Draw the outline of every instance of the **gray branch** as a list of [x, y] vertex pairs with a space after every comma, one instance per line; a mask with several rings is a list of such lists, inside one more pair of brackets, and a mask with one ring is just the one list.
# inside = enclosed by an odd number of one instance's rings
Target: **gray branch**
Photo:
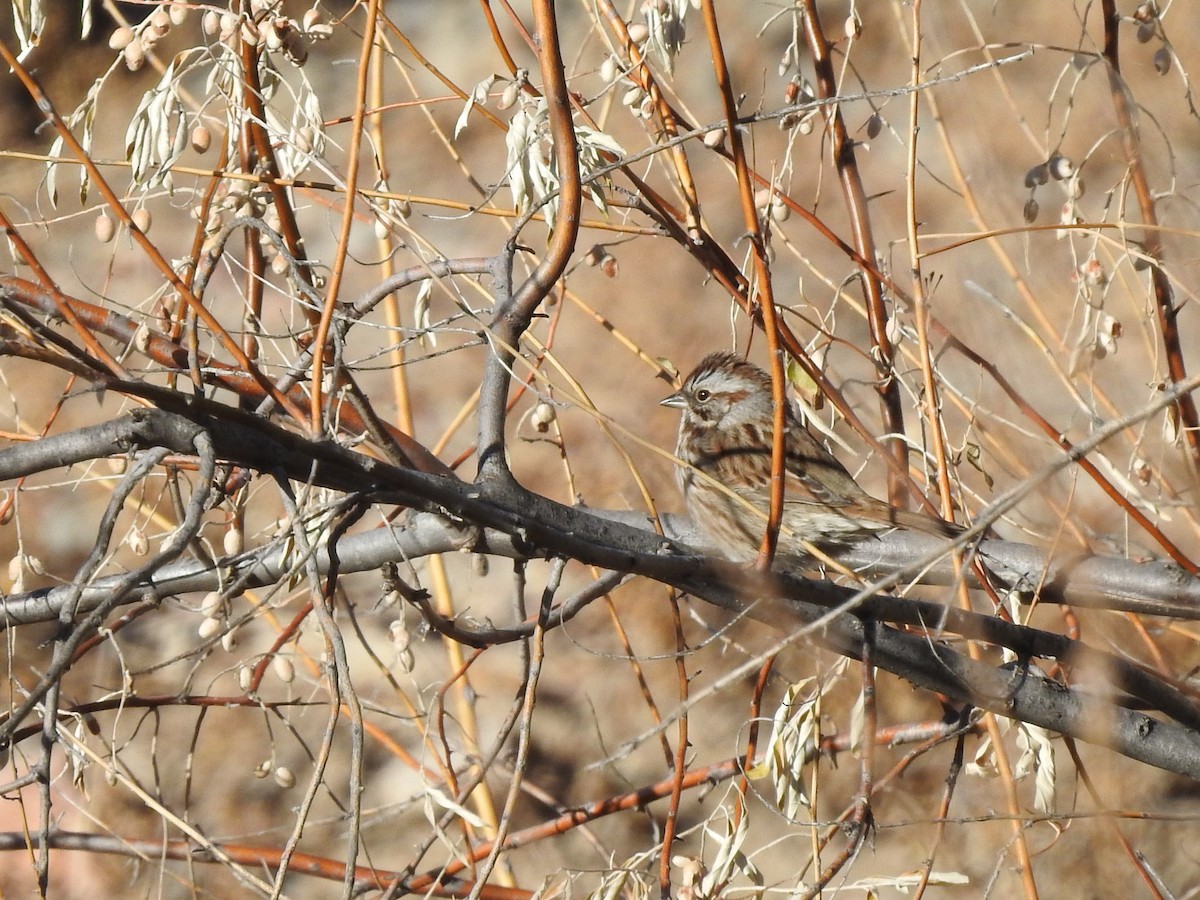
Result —
[[[1168, 684], [1124, 660], [1059, 635], [940, 605], [852, 590], [826, 581], [759, 573], [701, 555], [686, 545], [698, 542], [685, 520], [667, 518], [665, 536], [652, 533], [644, 516], [567, 507], [526, 491], [510, 479], [472, 484], [388, 465], [326, 441], [312, 441], [224, 405], [141, 386], [137, 389], [170, 411], [139, 409], [120, 420], [0, 452], [0, 478], [140, 448], [161, 447], [194, 454], [198, 430], [209, 436], [218, 458], [415, 510], [403, 525], [340, 539], [336, 549], [341, 572], [370, 570], [392, 561], [459, 549], [520, 558], [540, 556], [567, 557], [612, 571], [646, 576], [728, 609], [754, 613], [779, 606], [749, 600], [779, 600], [813, 628], [813, 637], [841, 654], [861, 656], [864, 618], [924, 625], [1010, 648], [1023, 660], [1055, 658], [1066, 667], [1105, 672], [1117, 689], [1174, 719], [1153, 718], [1040, 676], [1027, 662], [1008, 670], [978, 663], [927, 638], [878, 627], [877, 664], [919, 685], [996, 712], [1086, 740], [1165, 769], [1200, 778], [1200, 710]], [[1197, 618], [1199, 582], [1167, 566], [1092, 559], [1053, 561], [1025, 546], [986, 540], [976, 550], [1002, 581], [1022, 589], [1041, 583], [1062, 601], [1125, 608], [1156, 579], [1164, 585], [1151, 610]], [[79, 586], [66, 586], [6, 598], [0, 627], [55, 618], [75, 593], [81, 612], [217, 587], [218, 571], [202, 562], [179, 560], [132, 584], [128, 575], [95, 580], [79, 594]], [[931, 547], [899, 532], [861, 545], [843, 558], [868, 572], [901, 570]], [[237, 578], [248, 587], [273, 584], [288, 576], [294, 561], [282, 549], [218, 561], [224, 581]], [[947, 561], [922, 569], [922, 580], [947, 584], [957, 577]], [[320, 547], [315, 560], [317, 571], [328, 572], [329, 551]]]
[[[366, 491], [379, 475], [395, 475], [412, 484], [413, 492], [425, 492], [433, 504], [414, 496], [414, 506], [436, 509], [448, 497], [469, 501], [484, 496], [481, 487], [389, 467], [328, 442], [312, 442], [239, 411], [207, 401], [147, 388], [139, 392], [157, 402], [169, 395], [174, 406], [185, 409], [182, 415], [140, 409], [120, 419], [0, 450], [0, 481], [156, 446], [190, 454], [197, 423], [212, 429], [219, 456], [245, 466], [270, 471], [278, 467], [297, 480], [307, 481], [314, 457], [319, 457], [318, 483], [346, 491]], [[1200, 581], [1168, 561], [1139, 562], [1109, 557], [1049, 555], [1038, 548], [1014, 542], [986, 540], [974, 547], [1000, 589], [1036, 593], [1046, 602], [1200, 620]], [[959, 579], [944, 540], [899, 530], [841, 551], [837, 559], [869, 580], [899, 573], [929, 585], [951, 585]], [[606, 522], [619, 527], [624, 546], [635, 553], [657, 555], [684, 547], [706, 549], [704, 539], [684, 516], [663, 516], [662, 525], [667, 541], [651, 532], [651, 520], [640, 512], [573, 509], [553, 504], [556, 522], [567, 530], [582, 522], [614, 539], [617, 528], [605, 529]], [[448, 533], [441, 527], [422, 524], [416, 528], [347, 538], [340, 544], [345, 571], [363, 571], [407, 555], [412, 558], [447, 550]], [[0, 627], [56, 618], [54, 590], [15, 595], [4, 601]], [[166, 593], [216, 590], [216, 573], [209, 567], [188, 563], [195, 569], [180, 575], [186, 583]], [[283, 575], [264, 562], [267, 567], [255, 575], [255, 587], [272, 583]], [[914, 562], [937, 554], [944, 551], [934, 562], [911, 572]], [[512, 546], [508, 531], [500, 531], [492, 539]], [[148, 590], [128, 602], [147, 596], [164, 596]], [[469, 508], [464, 508], [464, 520], [473, 521]], [[438, 491], [424, 491], [436, 483]]]

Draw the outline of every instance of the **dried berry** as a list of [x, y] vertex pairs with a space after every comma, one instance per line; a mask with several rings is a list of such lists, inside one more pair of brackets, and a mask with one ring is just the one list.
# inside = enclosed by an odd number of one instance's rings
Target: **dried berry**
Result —
[[110, 48], [114, 50], [122, 50], [131, 43], [134, 37], [133, 31], [127, 27], [123, 26], [116, 29], [110, 36], [108, 43]]
[[102, 211], [97, 217], [94, 224], [95, 235], [98, 241], [102, 243], [108, 243], [115, 237], [116, 225], [114, 220], [106, 211]]
[[141, 69], [145, 62], [145, 50], [142, 44], [139, 40], [133, 40], [124, 47], [123, 51], [123, 55], [126, 66], [129, 70], [135, 72]]
[[1072, 176], [1075, 170], [1070, 160], [1060, 154], [1055, 154], [1050, 159], [1047, 165], [1050, 175], [1056, 180], [1063, 180]]
[[212, 138], [210, 130], [202, 124], [198, 124], [191, 130], [190, 137], [190, 141], [192, 149], [199, 153], [204, 153], [210, 148]]
[[1153, 61], [1156, 72], [1160, 75], [1164, 75], [1168, 73], [1171, 67], [1172, 61], [1172, 56], [1168, 48], [1162, 47], [1154, 55]]

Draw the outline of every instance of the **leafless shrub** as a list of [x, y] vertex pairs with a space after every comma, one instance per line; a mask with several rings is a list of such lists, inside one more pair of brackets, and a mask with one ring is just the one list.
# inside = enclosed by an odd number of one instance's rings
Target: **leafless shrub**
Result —
[[[64, 5], [14, 0], [6, 87], [46, 124], [26, 135], [14, 113], [2, 136], [9, 265], [0, 273], [1, 547], [7, 695], [2, 890], [48, 895], [468, 896], [504, 900], [541, 895], [713, 898], [942, 886], [1032, 896], [1068, 877], [1079, 893], [1182, 895], [1195, 881], [1195, 861], [1178, 830], [1198, 814], [1197, 575], [1195, 352], [1196, 113], [1190, 81], [1200, 39], [1181, 4], [934, 4], [715, 3], [711, 0], [498, 4], [108, 1], [71, 23]], [[706, 557], [675, 496], [670, 455], [675, 421], [655, 403], [705, 351], [724, 345], [768, 363], [865, 487], [970, 526], [954, 547], [899, 534], [778, 578]]]

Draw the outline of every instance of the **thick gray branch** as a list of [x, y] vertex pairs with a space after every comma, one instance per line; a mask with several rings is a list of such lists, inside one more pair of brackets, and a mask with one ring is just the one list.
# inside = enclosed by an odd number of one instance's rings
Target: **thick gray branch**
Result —
[[[199, 433], [211, 438], [216, 457], [275, 473], [437, 514], [417, 515], [405, 526], [342, 539], [337, 548], [342, 572], [366, 570], [397, 559], [458, 548], [516, 557], [562, 556], [615, 571], [644, 575], [731, 610], [768, 609], [774, 604], [748, 604], [750, 600], [783, 600], [809, 623], [821, 622], [813, 636], [842, 654], [860, 655], [863, 617], [919, 624], [1014, 649], [1022, 659], [1050, 657], [1090, 673], [1102, 669], [1113, 685], [1176, 720], [1152, 719], [1039, 676], [1025, 665], [1010, 671], [974, 662], [930, 639], [878, 628], [877, 664], [909, 680], [975, 705], [1103, 745], [1163, 768], [1200, 778], [1200, 711], [1166, 683], [1119, 658], [1058, 635], [935, 604], [885, 596], [863, 596], [829, 582], [766, 575], [695, 554], [674, 541], [646, 530], [633, 514], [601, 516], [582, 508], [570, 508], [526, 491], [511, 481], [472, 484], [388, 465], [327, 442], [314, 442], [219, 404], [169, 394], [174, 413], [139, 409], [123, 420], [53, 439], [40, 455], [28, 446], [0, 453], [0, 473], [36, 462], [39, 468], [85, 458], [107, 440], [110, 452], [137, 447], [165, 447], [194, 454]], [[218, 574], [199, 563], [173, 562], [134, 585], [128, 575], [97, 581], [82, 591], [79, 610], [112, 608], [116, 603], [214, 588]], [[999, 542], [985, 542], [980, 551], [990, 564], [1025, 566], [1014, 579], [1035, 584], [1043, 564], [1068, 591], [1081, 573], [1119, 595], [1136, 580], [1114, 578], [1122, 566], [1085, 560], [1059, 566]], [[1, 625], [55, 618], [73, 588], [59, 588], [6, 599]], [[287, 575], [292, 562], [280, 552], [220, 561], [226, 578], [245, 578], [247, 586], [273, 584]], [[890, 538], [860, 546], [864, 566], [906, 565], [922, 550], [909, 547], [898, 559], [886, 563]], [[1186, 610], [1195, 589], [1194, 580], [1160, 568], [1153, 573], [1174, 582], [1177, 592], [1168, 600]], [[318, 549], [317, 570], [328, 570], [328, 553]], [[447, 523], [446, 515], [470, 524], [459, 529]], [[156, 402], [164, 400], [155, 389], [144, 388]]]
[[[340, 490], [392, 493], [408, 484], [408, 505], [429, 509], [442, 507], [461, 513], [463, 519], [485, 525], [500, 525], [494, 515], [476, 519], [483, 495], [481, 487], [391, 467], [327, 442], [313, 442], [226, 406], [143, 387], [140, 392], [159, 403], [167, 395], [183, 415], [141, 409], [114, 421], [0, 450], [0, 481], [128, 452], [137, 447], [164, 447], [190, 454], [195, 433], [202, 426], [212, 432], [219, 457], [266, 471], [282, 470], [296, 480], [308, 480], [313, 462], [318, 462], [317, 483]], [[1030, 592], [1037, 588], [1044, 601], [1200, 620], [1200, 581], [1167, 561], [1137, 562], [1113, 558], [1048, 556], [1044, 551], [1024, 544], [988, 540], [978, 545], [978, 553], [1001, 588]], [[671, 545], [650, 532], [650, 519], [637, 512], [570, 509], [546, 500], [538, 503], [551, 517], [544, 522], [562, 538], [587, 533], [629, 553], [605, 553], [606, 567], [631, 572], [633, 557], [652, 555], [661, 560]], [[908, 569], [914, 561], [946, 546], [935, 537], [896, 531], [840, 552], [839, 560], [870, 579]], [[389, 548], [393, 562], [400, 548], [389, 545], [390, 537], [355, 536], [344, 541], [345, 571], [360, 571], [381, 565]], [[950, 585], [959, 577], [948, 554], [913, 575], [920, 583]], [[703, 548], [704, 542], [685, 517], [665, 516], [662, 525], [674, 543]], [[25, 601], [15, 596], [4, 605], [9, 623], [54, 619], [42, 595], [25, 595], [47, 611], [30, 618]], [[534, 526], [535, 509], [530, 505], [523, 516], [504, 515], [502, 534], [517, 534]], [[414, 557], [446, 549], [440, 537], [425, 549], [409, 537], [405, 552]], [[204, 585], [200, 574], [177, 592], [215, 589], [215, 572]], [[518, 511], [529, 495], [514, 487], [505, 489]], [[353, 562], [362, 546], [361, 565]], [[653, 576], [660, 570], [653, 567], [644, 573]]]
[[[1200, 730], [1152, 718], [1140, 712], [1115, 705], [1040, 675], [1037, 671], [1024, 666], [994, 668], [920, 636], [881, 627], [876, 629], [875, 662], [880, 668], [897, 673], [914, 684], [971, 703], [986, 710], [1112, 749], [1123, 755], [1169, 771], [1200, 778]], [[861, 619], [843, 614], [828, 625], [822, 642], [844, 655], [860, 658], [864, 627]], [[804, 621], [813, 621], [826, 611], [793, 601], [789, 605]]]

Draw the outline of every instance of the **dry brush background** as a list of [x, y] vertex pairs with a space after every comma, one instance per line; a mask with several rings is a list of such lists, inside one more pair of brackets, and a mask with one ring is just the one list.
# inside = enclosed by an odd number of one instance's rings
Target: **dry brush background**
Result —
[[[1196, 409], [1170, 391], [1196, 371], [1200, 131], [1192, 84], [1200, 39], [1187, 3], [630, 2], [95, 3], [87, 38], [77, 4], [6, 4], [0, 157], [9, 253], [0, 272], [0, 455], [154, 406], [194, 420], [198, 392], [214, 434], [163, 449], [80, 451], [71, 464], [30, 463], [0, 494], [0, 583], [10, 612], [61, 586], [191, 560], [212, 586], [113, 598], [97, 628], [76, 628], [87, 612], [6, 628], [1, 892], [88, 896], [549, 895], [728, 897], [917, 889], [933, 896], [1194, 895], [1200, 876], [1194, 832], [1200, 795], [1187, 761], [1157, 768], [1108, 749], [974, 710], [825, 649], [781, 602], [760, 602], [748, 619], [675, 590], [691, 575], [603, 579], [601, 568], [485, 519], [400, 479], [362, 497], [297, 465], [325, 437], [358, 454], [472, 481], [480, 438], [500, 437], [516, 482], [561, 504], [647, 513], [680, 511], [670, 460], [677, 417], [656, 404], [707, 350], [734, 346], [765, 366], [781, 341], [791, 388], [868, 491], [969, 523], [988, 515], [995, 535], [1065, 558], [1165, 559], [1183, 597], [1199, 559]], [[1152, 712], [1194, 734], [1199, 629], [1190, 619], [1060, 605], [1054, 593], [967, 590], [961, 580], [907, 594], [1059, 632], [1128, 665], [1120, 691], [1112, 669], [1014, 653], [950, 628], [907, 629], [1020, 678], [1039, 672], [1122, 711], [1129, 678], [1151, 677], [1184, 713]], [[411, 504], [426, 508], [419, 556], [384, 546], [390, 565], [345, 563], [340, 575], [307, 551], [407, 522]], [[288, 573], [240, 584], [230, 559], [275, 553]], [[561, 177], [565, 122], [573, 120], [584, 180]], [[579, 596], [569, 622], [539, 619], [540, 607]], [[268, 450], [221, 454], [249, 433]], [[1174, 603], [1173, 588], [1146, 582], [1146, 595]], [[519, 641], [485, 637], [525, 620]], [[568, 215], [572, 189], [583, 190], [579, 223]], [[507, 333], [510, 300], [529, 316]], [[449, 532], [428, 510], [456, 510]], [[566, 83], [551, 84], [555, 51]]]

